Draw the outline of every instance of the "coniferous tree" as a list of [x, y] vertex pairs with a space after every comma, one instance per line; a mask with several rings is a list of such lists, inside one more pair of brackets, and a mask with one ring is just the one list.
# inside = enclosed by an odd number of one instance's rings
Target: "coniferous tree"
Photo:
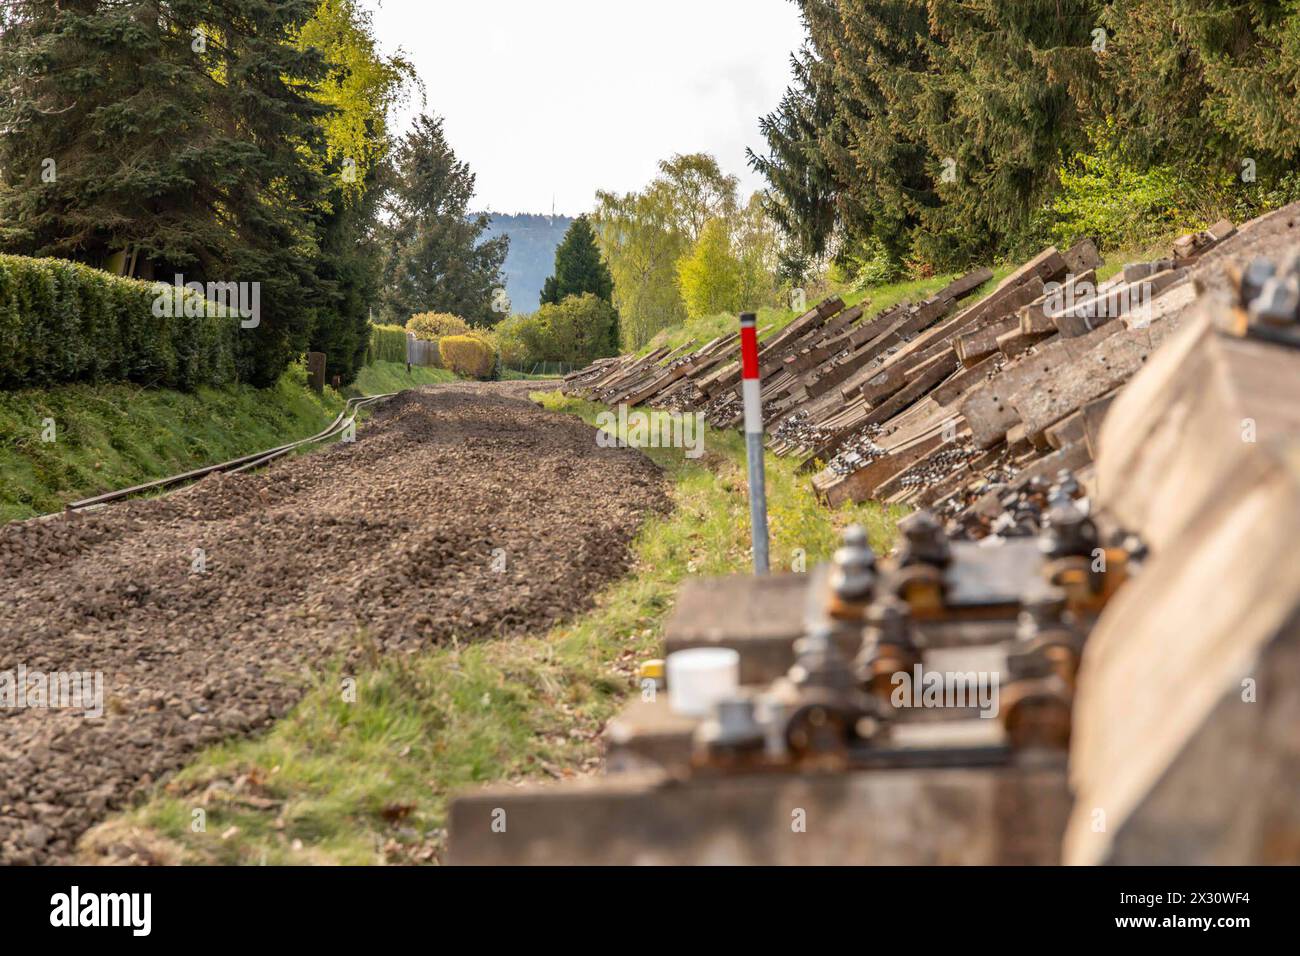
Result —
[[[585, 214], [578, 217], [571, 225], [556, 250], [554, 274], [546, 279], [540, 297], [540, 305], [558, 304], [570, 296], [579, 296], [590, 293], [612, 305], [614, 284], [609, 269], [603, 260], [588, 218]], [[612, 349], [617, 350], [620, 339], [616, 310], [609, 331], [609, 341]]]
[[471, 218], [467, 210], [474, 193], [475, 176], [466, 163], [458, 160], [446, 139], [442, 118], [424, 115], [417, 118], [413, 129], [400, 139], [393, 157], [388, 205], [391, 221], [387, 231], [383, 308], [390, 321], [403, 325], [412, 315], [424, 312], [451, 313], [479, 326], [490, 326], [504, 317], [493, 309], [494, 291], [505, 284], [500, 271], [508, 251], [509, 237], [482, 238], [490, 219], [485, 213]]
[[304, 159], [322, 151], [320, 119], [327, 109], [306, 94], [324, 73], [320, 51], [296, 48], [291, 40], [317, 9], [314, 0], [173, 0], [163, 7], [147, 0], [106, 4], [82, 0], [55, 5], [37, 0], [9, 3], [0, 44], [0, 71], [7, 95], [0, 98], [0, 161], [5, 187], [0, 196], [1, 241], [7, 251], [68, 257], [101, 266], [124, 252], [137, 263], [136, 274], [168, 279], [182, 273], [187, 281], [258, 283], [261, 322], [239, 338], [241, 377], [260, 385], [273, 382], [293, 355], [304, 349], [313, 316], [315, 228], [326, 184], [318, 165]]
[[555, 252], [555, 272], [545, 281], [540, 304], [558, 303], [569, 295], [581, 295], [589, 292], [608, 302], [612, 302], [613, 281], [608, 268], [603, 260], [588, 218], [585, 214], [578, 217], [570, 226]]
[[[1102, 4], [1094, 0], [983, 0], [975, 4], [957, 0], [929, 0], [928, 66], [919, 80], [914, 123], [923, 131], [928, 153], [939, 171], [937, 189], [941, 202], [922, 211], [922, 254], [927, 260], [954, 266], [1014, 247], [1034, 214], [1058, 189], [1057, 171], [1067, 158], [1086, 145], [1085, 116], [1071, 91], [1071, 78], [1096, 60], [1090, 49]], [[1088, 52], [1090, 56], [1063, 58], [1066, 51]], [[1053, 64], [1069, 63], [1068, 73]]]
[[775, 111], [760, 119], [760, 128], [770, 153], [764, 156], [747, 149], [750, 167], [767, 179], [771, 187], [764, 200], [767, 213], [793, 242], [802, 258], [821, 258], [826, 252], [838, 225], [836, 202], [845, 185], [835, 175], [821, 149], [820, 140], [834, 121], [834, 102], [829, 84], [817, 78], [826, 70], [813, 51], [807, 47], [791, 58], [791, 66], [795, 79]]

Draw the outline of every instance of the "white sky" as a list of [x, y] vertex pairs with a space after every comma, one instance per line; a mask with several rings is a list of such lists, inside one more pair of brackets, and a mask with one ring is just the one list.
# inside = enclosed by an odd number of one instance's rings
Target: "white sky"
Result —
[[[763, 185], [745, 164], [745, 146], [764, 151], [757, 120], [776, 106], [789, 81], [789, 56], [804, 40], [796, 5], [788, 0], [537, 0], [367, 0], [375, 12], [375, 29], [386, 53], [402, 47], [427, 85], [427, 111], [445, 116], [449, 143], [477, 175], [476, 207], [501, 212], [550, 212], [573, 215], [592, 209], [597, 188], [624, 192], [642, 188], [656, 174], [656, 162], [675, 153], [710, 152], [727, 172], [740, 176], [744, 195]], [[418, 103], [398, 116], [399, 129], [406, 129]]]

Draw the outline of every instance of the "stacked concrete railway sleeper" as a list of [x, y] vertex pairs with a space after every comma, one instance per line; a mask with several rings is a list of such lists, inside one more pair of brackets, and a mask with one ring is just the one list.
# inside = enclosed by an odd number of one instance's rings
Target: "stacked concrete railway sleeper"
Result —
[[[1027, 456], [1004, 436], [993, 443], [968, 424], [946, 439], [928, 467], [981, 476], [975, 507], [1006, 517], [997, 545], [950, 536], [937, 513], [954, 492], [931, 486], [939, 502], [900, 521], [901, 543], [891, 556], [875, 555], [861, 530], [850, 529], [834, 559], [806, 574], [690, 580], [664, 629], [664, 660], [646, 662], [635, 698], [605, 729], [605, 775], [589, 780], [472, 792], [453, 801], [449, 853], [456, 863], [1298, 863], [1300, 755], [1293, 746], [1300, 698], [1288, 691], [1300, 670], [1300, 567], [1293, 554], [1300, 523], [1300, 219], [1295, 209], [1249, 225], [1189, 268], [1195, 301], [1141, 329], [1178, 319], [1123, 388], [1104, 380], [1099, 424], [1050, 452]], [[900, 494], [926, 475], [913, 465], [880, 487]], [[686, 679], [710, 668], [711, 692]]]

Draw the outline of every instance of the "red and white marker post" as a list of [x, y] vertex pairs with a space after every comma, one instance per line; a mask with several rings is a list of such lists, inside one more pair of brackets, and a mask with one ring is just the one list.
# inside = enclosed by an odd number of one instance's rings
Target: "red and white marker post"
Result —
[[742, 364], [742, 392], [747, 453], [749, 493], [752, 531], [752, 544], [755, 572], [758, 576], [769, 573], [769, 544], [766, 503], [763, 428], [756, 320], [756, 313], [747, 312], [740, 315], [741, 356]]

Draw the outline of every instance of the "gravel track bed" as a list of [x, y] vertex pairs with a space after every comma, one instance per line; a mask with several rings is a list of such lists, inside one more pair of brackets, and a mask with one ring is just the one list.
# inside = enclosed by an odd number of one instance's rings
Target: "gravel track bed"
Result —
[[[666, 486], [656, 466], [634, 450], [596, 447], [593, 429], [575, 418], [544, 412], [524, 397], [544, 384], [524, 382], [435, 386], [402, 394], [381, 407], [358, 431], [357, 440], [279, 463], [258, 475], [214, 476], [169, 497], [128, 502], [100, 512], [0, 526], [0, 671], [102, 672], [105, 715], [91, 720], [67, 709], [0, 707], [0, 863], [70, 862], [80, 834], [212, 742], [262, 729], [292, 708], [319, 665], [367, 646], [401, 654], [456, 640], [537, 633], [587, 607], [596, 591], [626, 570], [631, 539], [646, 513], [668, 509]], [[202, 549], [205, 570], [195, 572], [196, 549]]]

